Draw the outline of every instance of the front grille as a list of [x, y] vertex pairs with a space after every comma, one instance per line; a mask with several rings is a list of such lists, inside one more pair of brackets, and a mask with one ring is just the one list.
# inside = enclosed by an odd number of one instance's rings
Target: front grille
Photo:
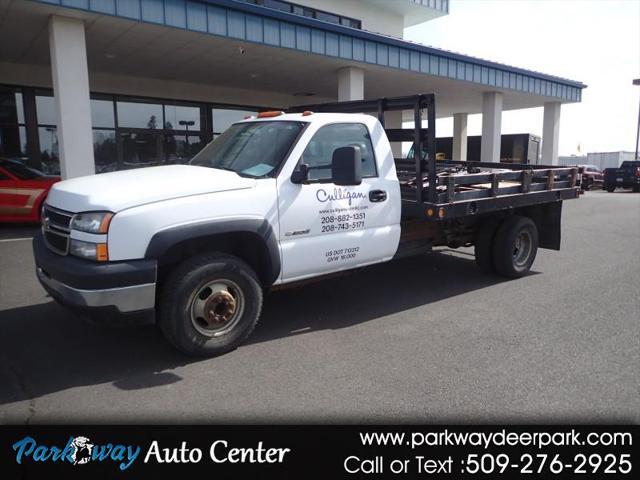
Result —
[[73, 215], [69, 213], [51, 209], [51, 207], [45, 206], [45, 215], [50, 219], [51, 225], [57, 228], [68, 231], [70, 227], [70, 223]]
[[50, 250], [60, 254], [65, 255], [68, 253], [68, 236], [60, 235], [51, 231], [45, 231], [44, 236], [46, 243]]
[[70, 226], [73, 214], [62, 210], [56, 209], [45, 204], [43, 209], [42, 218], [42, 229], [47, 247], [51, 250], [59, 254], [64, 255], [68, 255]]

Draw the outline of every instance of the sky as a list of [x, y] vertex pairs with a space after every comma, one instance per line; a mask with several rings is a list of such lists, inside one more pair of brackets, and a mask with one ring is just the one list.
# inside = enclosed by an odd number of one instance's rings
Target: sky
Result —
[[[582, 91], [582, 103], [562, 105], [559, 150], [560, 155], [584, 154], [588, 152], [635, 151], [640, 93], [640, 86], [632, 86], [632, 80], [640, 77], [640, 0], [450, 0], [449, 15], [405, 29], [405, 38], [423, 44], [579, 81], [589, 86]], [[503, 112], [501, 132], [542, 134], [542, 108]], [[442, 119], [437, 122], [438, 136], [452, 136], [453, 119]], [[469, 115], [468, 135], [481, 134], [481, 115]]]

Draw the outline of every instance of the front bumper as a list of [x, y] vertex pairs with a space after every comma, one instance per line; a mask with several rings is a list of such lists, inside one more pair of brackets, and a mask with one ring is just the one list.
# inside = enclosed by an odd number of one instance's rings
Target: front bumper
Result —
[[107, 318], [122, 315], [144, 314], [144, 317], [152, 316], [154, 311], [157, 268], [156, 260], [136, 260], [120, 262], [95, 263], [70, 256], [58, 255], [47, 248], [40, 233], [33, 239], [33, 249], [38, 279], [47, 292], [56, 300], [63, 305], [80, 310], [87, 314], [98, 313]]

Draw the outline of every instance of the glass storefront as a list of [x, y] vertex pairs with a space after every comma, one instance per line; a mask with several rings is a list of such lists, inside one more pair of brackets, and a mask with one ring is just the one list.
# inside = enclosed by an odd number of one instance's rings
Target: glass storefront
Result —
[[[222, 107], [204, 103], [172, 102], [98, 94], [91, 94], [91, 113], [96, 173], [158, 165], [186, 163], [205, 146], [207, 142], [225, 130], [233, 123], [249, 115], [255, 115], [255, 110]], [[47, 174], [56, 175], [60, 174], [56, 103], [51, 91], [24, 87], [0, 87], [0, 155], [19, 159]], [[33, 115], [24, 115], [31, 104]], [[26, 95], [31, 102], [23, 101]], [[24, 120], [31, 117], [31, 122]]]

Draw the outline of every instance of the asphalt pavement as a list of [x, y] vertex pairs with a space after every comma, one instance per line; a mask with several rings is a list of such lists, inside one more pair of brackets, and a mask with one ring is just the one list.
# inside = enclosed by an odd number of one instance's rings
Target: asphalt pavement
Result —
[[469, 249], [441, 252], [372, 267], [350, 275], [267, 296], [261, 321], [248, 343], [223, 357], [194, 360], [172, 350], [154, 326], [107, 328], [86, 324], [50, 300], [36, 280], [29, 240], [36, 228], [0, 224], [0, 423], [228, 422], [640, 422], [640, 193], [594, 191], [564, 205], [562, 251], [540, 250], [531, 275], [511, 282], [479, 272]]

